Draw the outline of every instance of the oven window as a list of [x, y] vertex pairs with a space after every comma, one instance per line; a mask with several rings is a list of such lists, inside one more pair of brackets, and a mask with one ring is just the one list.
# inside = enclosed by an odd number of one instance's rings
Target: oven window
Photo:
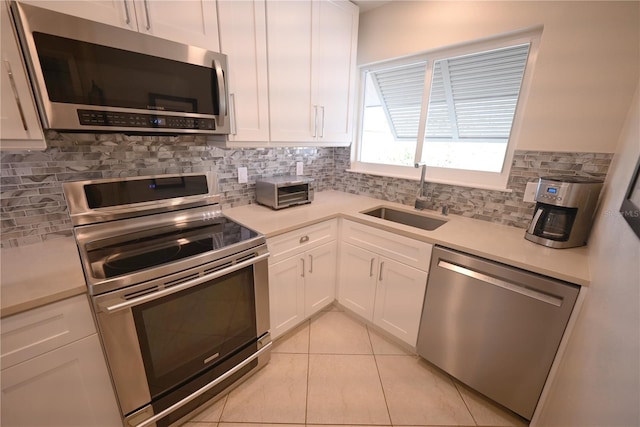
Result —
[[245, 268], [173, 295], [138, 306], [132, 309], [147, 377], [152, 397], [155, 398], [184, 381], [223, 362], [247, 346], [257, 342], [253, 266]]

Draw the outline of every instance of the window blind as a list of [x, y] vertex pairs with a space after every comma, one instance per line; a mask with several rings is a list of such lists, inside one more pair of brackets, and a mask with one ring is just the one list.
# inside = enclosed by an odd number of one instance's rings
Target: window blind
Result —
[[392, 132], [396, 139], [417, 139], [424, 89], [424, 83], [426, 67], [426, 60], [407, 65], [371, 72], [372, 81], [374, 85]]
[[514, 116], [530, 45], [524, 44], [495, 50], [436, 61], [433, 68], [432, 90], [430, 94], [425, 135], [425, 139], [464, 140], [472, 139], [506, 141], [509, 136]]

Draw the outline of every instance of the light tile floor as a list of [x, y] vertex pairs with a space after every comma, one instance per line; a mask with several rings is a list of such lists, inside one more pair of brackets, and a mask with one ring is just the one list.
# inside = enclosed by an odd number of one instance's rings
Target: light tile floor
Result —
[[461, 384], [419, 357], [405, 350], [335, 306], [326, 309], [275, 342], [270, 363], [235, 389], [186, 423], [186, 427], [276, 427], [282, 423], [288, 427], [326, 425], [393, 426], [526, 426], [526, 421], [505, 410]]

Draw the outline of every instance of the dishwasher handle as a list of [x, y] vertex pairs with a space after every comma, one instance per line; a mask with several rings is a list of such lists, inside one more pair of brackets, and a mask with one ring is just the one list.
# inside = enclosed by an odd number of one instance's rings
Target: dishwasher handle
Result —
[[554, 306], [559, 307], [562, 305], [563, 298], [547, 294], [525, 286], [515, 283], [509, 282], [505, 280], [490, 276], [478, 271], [442, 260], [439, 260], [438, 267], [443, 268], [456, 273], [502, 288], [509, 291], [515, 292], [520, 294]]

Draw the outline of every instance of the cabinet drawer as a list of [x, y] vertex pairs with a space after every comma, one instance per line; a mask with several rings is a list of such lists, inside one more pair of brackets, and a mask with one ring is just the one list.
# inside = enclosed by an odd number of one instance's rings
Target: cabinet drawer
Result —
[[269, 259], [271, 264], [275, 263], [282, 260], [333, 240], [337, 239], [337, 219], [334, 219], [309, 226], [277, 236], [267, 239], [267, 244], [271, 255]]
[[0, 362], [3, 369], [17, 364], [95, 333], [96, 331], [88, 300], [84, 294], [1, 319], [0, 339], [1, 349]]
[[428, 243], [420, 241], [348, 220], [344, 220], [342, 231], [343, 231], [342, 240], [362, 248], [370, 250], [376, 253], [423, 271], [428, 271], [429, 267], [432, 245]]

